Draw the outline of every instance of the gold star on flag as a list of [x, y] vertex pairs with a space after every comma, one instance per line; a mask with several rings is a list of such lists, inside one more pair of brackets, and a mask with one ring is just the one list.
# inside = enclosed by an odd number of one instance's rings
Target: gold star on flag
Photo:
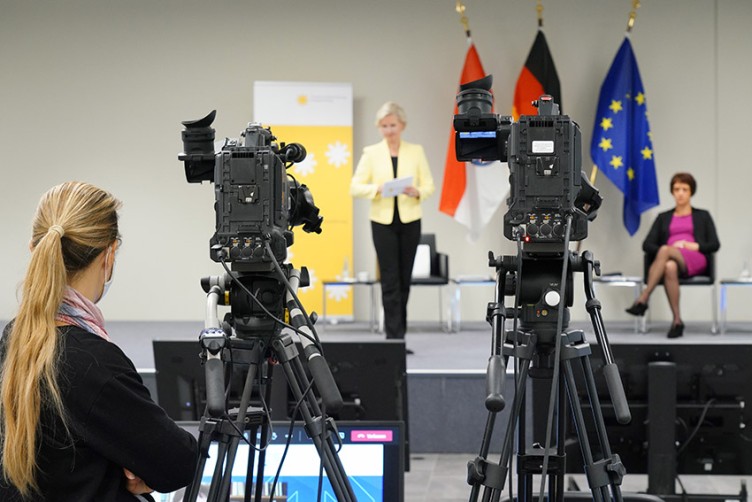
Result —
[[609, 163], [613, 168], [617, 169], [623, 165], [622, 157], [620, 156], [612, 156], [612, 158], [610, 162]]
[[613, 127], [612, 119], [604, 117], [601, 121], [600, 125], [603, 129], [605, 131]]
[[623, 109], [621, 101], [613, 100], [612, 99], [611, 105], [608, 107], [615, 113], [617, 113]]
[[602, 138], [599, 144], [599, 146], [604, 152], [608, 150], [613, 148], [612, 141], [610, 138]]
[[631, 181], [634, 179], [635, 175], [634, 171], [630, 166], [627, 171], [627, 176], [630, 181]]
[[652, 157], [653, 152], [652, 151], [647, 145], [641, 152], [643, 157], [643, 159], [651, 159]]
[[635, 102], [636, 101], [638, 105], [643, 105], [645, 102], [645, 98], [644, 94], [640, 92], [635, 98]]

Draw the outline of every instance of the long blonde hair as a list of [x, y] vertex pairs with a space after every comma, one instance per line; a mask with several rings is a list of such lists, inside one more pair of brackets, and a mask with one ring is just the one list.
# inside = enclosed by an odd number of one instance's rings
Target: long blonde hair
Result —
[[15, 486], [25, 498], [38, 490], [36, 457], [39, 439], [41, 410], [47, 406], [65, 420], [65, 415], [57, 379], [58, 339], [55, 317], [62, 301], [66, 285], [79, 272], [86, 268], [98, 255], [118, 238], [118, 209], [121, 203], [107, 192], [89, 184], [78, 182], [67, 182], [52, 188], [41, 197], [33, 222], [31, 246], [33, 252], [23, 284], [20, 306], [7, 341], [0, 386], [0, 438], [2, 442], [2, 465], [4, 478]]

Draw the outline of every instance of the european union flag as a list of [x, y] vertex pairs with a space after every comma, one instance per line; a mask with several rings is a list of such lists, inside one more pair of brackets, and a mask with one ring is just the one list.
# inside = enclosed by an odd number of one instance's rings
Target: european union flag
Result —
[[628, 232], [633, 236], [639, 227], [641, 213], [659, 204], [659, 198], [651, 134], [649, 126], [645, 93], [630, 40], [626, 36], [602, 84], [592, 138], [591, 153], [594, 164], [624, 193], [623, 221]]

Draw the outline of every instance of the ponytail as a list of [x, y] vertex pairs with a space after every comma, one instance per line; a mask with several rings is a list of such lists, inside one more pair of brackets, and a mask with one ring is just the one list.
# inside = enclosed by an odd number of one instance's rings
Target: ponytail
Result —
[[4, 478], [15, 486], [25, 498], [38, 491], [36, 459], [40, 418], [43, 409], [49, 409], [65, 421], [65, 412], [56, 376], [60, 337], [57, 333], [56, 318], [67, 284], [74, 275], [88, 266], [104, 248], [118, 238], [117, 213], [119, 202], [106, 192], [87, 184], [71, 182], [54, 187], [43, 196], [39, 204], [33, 226], [31, 261], [23, 282], [21, 303], [8, 338], [0, 388], [0, 438], [2, 442], [2, 465]]

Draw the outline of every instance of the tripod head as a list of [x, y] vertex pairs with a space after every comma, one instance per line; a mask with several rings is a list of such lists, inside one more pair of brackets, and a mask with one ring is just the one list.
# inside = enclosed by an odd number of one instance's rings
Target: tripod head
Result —
[[[280, 265], [284, 279], [277, 271], [260, 268], [254, 271], [244, 267], [238, 270], [236, 264], [232, 263], [232, 270], [221, 275], [202, 277], [200, 286], [207, 294], [214, 285], [219, 288], [218, 305], [230, 306], [230, 311], [225, 315], [223, 326], [228, 333], [234, 332], [238, 338], [251, 339], [258, 338], [269, 339], [279, 334], [284, 325], [279, 321], [284, 318], [286, 285], [285, 280], [289, 281], [293, 268], [291, 264]], [[309, 275], [306, 267], [301, 267], [299, 283], [301, 288], [309, 285]]]
[[[557, 326], [560, 308], [564, 311], [562, 330], [568, 327], [570, 318], [569, 309], [572, 305], [573, 293], [572, 268], [568, 266], [563, 286], [561, 276], [564, 257], [524, 257], [513, 260], [514, 270], [505, 270], [505, 273], [512, 273], [515, 281], [519, 281], [519, 293], [512, 308], [517, 309], [517, 316], [520, 322], [519, 326], [522, 331], [535, 331], [538, 336], [538, 343], [553, 345], [560, 330]], [[515, 263], [518, 259], [522, 263]], [[518, 268], [521, 273], [517, 273]]]

